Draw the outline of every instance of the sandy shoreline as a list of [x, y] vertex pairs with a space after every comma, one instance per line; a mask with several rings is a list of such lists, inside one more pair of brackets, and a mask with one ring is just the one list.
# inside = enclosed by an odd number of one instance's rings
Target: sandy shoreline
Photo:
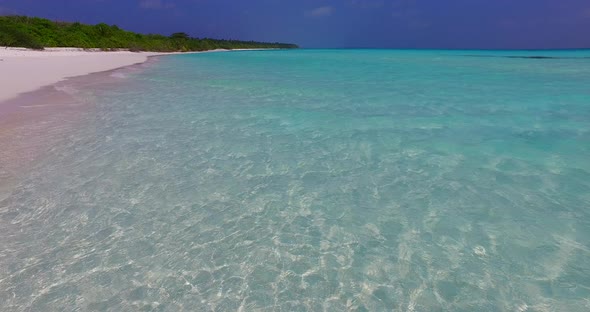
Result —
[[107, 85], [117, 83], [116, 79], [108, 79], [111, 71], [146, 62], [150, 57], [168, 54], [156, 53], [137, 53], [125, 51], [109, 52], [96, 52], [77, 49], [48, 49], [44, 51], [35, 51], [24, 49], [0, 47], [0, 146], [5, 146], [0, 151], [0, 201], [13, 191], [16, 184], [50, 151], [52, 146], [67, 136], [68, 130], [82, 120], [87, 112], [92, 111], [92, 104], [61, 90], [61, 86], [65, 84], [83, 88], [88, 86]]
[[91, 52], [78, 49], [50, 49], [43, 51], [37, 51], [15, 48], [0, 48], [0, 94], [0, 103], [13, 98], [23, 93], [34, 91], [44, 86], [51, 85], [70, 77], [85, 75], [96, 72], [105, 71], [144, 62], [151, 56], [162, 55], [161, 53], [141, 52], [137, 53], [125, 51], [109, 52]]
[[[176, 54], [176, 53], [140, 52], [118, 51], [111, 52], [97, 51], [91, 51], [74, 48], [49, 48], [42, 51], [38, 51], [20, 48], [12, 48], [0, 47], [0, 94], [0, 106], [3, 102], [17, 97], [21, 94], [37, 90], [45, 86], [52, 85], [68, 78], [86, 75], [93, 73], [111, 70], [145, 62], [149, 57]], [[205, 52], [226, 51], [228, 50], [214, 50]], [[202, 52], [188, 52], [192, 53], [204, 53]]]
[[[47, 154], [55, 143], [65, 138], [69, 129], [82, 120], [86, 113], [93, 109], [92, 103], [74, 97], [70, 94], [61, 90], [63, 84], [74, 85], [81, 88], [88, 86], [109, 87], [119, 82], [111, 76], [111, 71], [123, 68], [132, 68], [132, 65], [144, 63], [150, 58], [180, 53], [165, 53], [117, 51], [113, 52], [91, 51], [74, 48], [59, 48], [37, 51], [20, 48], [10, 48], [0, 47], [0, 145], [6, 148], [0, 148], [0, 201], [13, 191], [17, 182]], [[213, 50], [201, 52], [186, 52], [189, 53], [204, 53], [230, 51], [231, 50]]]

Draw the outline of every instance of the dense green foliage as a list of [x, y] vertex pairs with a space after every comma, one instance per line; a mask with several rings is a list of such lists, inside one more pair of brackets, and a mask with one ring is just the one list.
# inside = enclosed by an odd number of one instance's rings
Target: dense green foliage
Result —
[[36, 49], [42, 49], [46, 47], [64, 47], [97, 48], [106, 50], [115, 49], [129, 49], [133, 51], [202, 51], [216, 49], [272, 48], [298, 48], [293, 44], [256, 42], [252, 41], [222, 40], [204, 38], [192, 38], [185, 33], [180, 32], [167, 36], [151, 34], [146, 35], [123, 30], [114, 25], [110, 26], [106, 24], [88, 25], [79, 23], [55, 22], [46, 19], [22, 16], [0, 16], [0, 46], [22, 47]]

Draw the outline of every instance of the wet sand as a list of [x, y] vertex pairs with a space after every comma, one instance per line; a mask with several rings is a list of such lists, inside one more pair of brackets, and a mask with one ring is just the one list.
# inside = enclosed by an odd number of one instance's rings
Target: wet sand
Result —
[[92, 73], [111, 70], [122, 67], [145, 62], [151, 56], [163, 55], [163, 53], [118, 51], [112, 52], [92, 51], [70, 48], [56, 48], [39, 51], [17, 48], [6, 48], [0, 47], [0, 93], [0, 105], [4, 101], [14, 98], [23, 93], [33, 91], [42, 87], [56, 83], [70, 77], [80, 76]]

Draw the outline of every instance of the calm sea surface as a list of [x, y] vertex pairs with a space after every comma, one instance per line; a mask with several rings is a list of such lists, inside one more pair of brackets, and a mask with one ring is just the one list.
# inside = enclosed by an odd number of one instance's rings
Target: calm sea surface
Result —
[[[25, 170], [0, 200], [0, 311], [538, 311], [590, 311], [590, 51], [533, 52], [340, 50], [298, 50], [214, 53], [163, 57], [146, 67], [112, 72], [110, 87], [75, 88], [75, 78], [61, 88], [93, 108], [77, 115], [81, 120], [56, 130], [50, 122], [43, 138], [54, 140], [43, 158]], [[36, 143], [24, 133], [20, 144]]]

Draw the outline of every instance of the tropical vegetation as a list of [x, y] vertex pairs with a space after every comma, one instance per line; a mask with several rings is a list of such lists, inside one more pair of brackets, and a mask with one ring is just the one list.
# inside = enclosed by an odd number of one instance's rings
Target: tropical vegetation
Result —
[[75, 47], [88, 49], [95, 48], [104, 50], [127, 49], [134, 51], [157, 51], [161, 52], [180, 51], [203, 51], [217, 49], [275, 48], [298, 48], [293, 44], [256, 42], [252, 41], [224, 40], [205, 38], [194, 38], [185, 33], [180, 32], [167, 36], [156, 34], [142, 34], [124, 30], [115, 25], [109, 25], [102, 23], [95, 25], [89, 25], [76, 22], [69, 22], [53, 21], [42, 18], [22, 16], [0, 16], [0, 46], [21, 47], [35, 49], [42, 49], [46, 47]]

